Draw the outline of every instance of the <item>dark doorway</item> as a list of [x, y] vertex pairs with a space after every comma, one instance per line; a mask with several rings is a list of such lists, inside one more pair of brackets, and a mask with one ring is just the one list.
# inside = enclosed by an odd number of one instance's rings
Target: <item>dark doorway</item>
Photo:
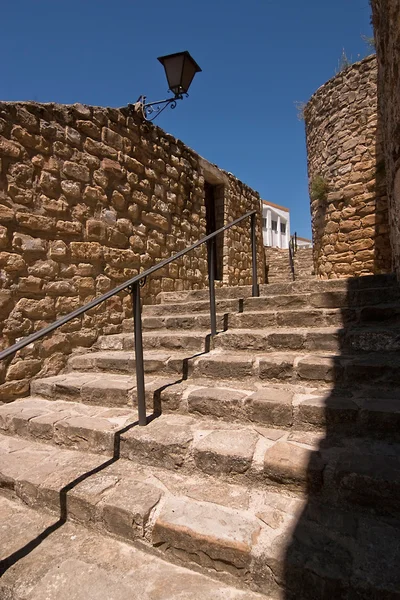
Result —
[[[204, 187], [205, 193], [206, 223], [206, 233], [207, 235], [224, 226], [224, 185], [213, 185], [205, 181]], [[215, 260], [214, 264], [215, 272], [215, 279], [222, 280], [223, 268], [223, 234], [217, 236], [215, 243], [216, 245]]]

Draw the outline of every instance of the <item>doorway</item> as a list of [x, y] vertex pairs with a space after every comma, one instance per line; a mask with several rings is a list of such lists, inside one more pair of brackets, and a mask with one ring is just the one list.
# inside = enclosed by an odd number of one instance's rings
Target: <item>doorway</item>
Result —
[[[206, 221], [206, 233], [207, 235], [224, 226], [224, 185], [214, 185], [205, 181], [204, 187], [205, 195]], [[223, 243], [224, 235], [222, 234], [215, 238], [216, 250], [214, 257], [215, 280], [222, 280], [223, 270]]]

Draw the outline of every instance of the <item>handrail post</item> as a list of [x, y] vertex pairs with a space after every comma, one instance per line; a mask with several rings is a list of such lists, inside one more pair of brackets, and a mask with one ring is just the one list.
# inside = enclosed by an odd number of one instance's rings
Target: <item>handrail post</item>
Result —
[[142, 328], [141, 312], [140, 289], [140, 282], [136, 282], [131, 285], [131, 290], [133, 306], [134, 330], [135, 357], [136, 373], [136, 385], [138, 412], [138, 421], [140, 426], [145, 426], [147, 424], [145, 392], [144, 373], [143, 347]]
[[207, 241], [207, 251], [208, 269], [209, 287], [210, 309], [210, 315], [211, 335], [215, 336], [217, 332], [216, 319], [216, 313], [215, 290], [215, 242], [216, 238], [215, 237]]
[[256, 225], [255, 214], [251, 214], [251, 238], [252, 260], [252, 297], [259, 297], [259, 289], [257, 281], [257, 258], [256, 235]]

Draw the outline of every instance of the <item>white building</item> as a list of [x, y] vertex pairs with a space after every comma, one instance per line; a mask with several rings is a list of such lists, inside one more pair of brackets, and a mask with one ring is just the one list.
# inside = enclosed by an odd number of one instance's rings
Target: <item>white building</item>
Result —
[[297, 237], [297, 247], [300, 248], [312, 248], [312, 240], [298, 236]]
[[288, 208], [263, 200], [262, 199], [263, 237], [264, 246], [269, 246], [281, 248], [288, 248], [290, 237], [290, 217]]

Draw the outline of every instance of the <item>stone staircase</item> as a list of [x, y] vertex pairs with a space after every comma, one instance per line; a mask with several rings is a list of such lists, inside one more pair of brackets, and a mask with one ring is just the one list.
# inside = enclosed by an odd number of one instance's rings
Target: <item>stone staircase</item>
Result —
[[[266, 269], [266, 278], [269, 284], [276, 283], [289, 282], [293, 281], [292, 272], [290, 266], [288, 249], [284, 249], [271, 247], [265, 247]], [[295, 279], [310, 279], [314, 274], [312, 248], [298, 248], [294, 256], [294, 261]]]
[[301, 248], [299, 247], [296, 252], [294, 256], [294, 263], [296, 279], [308, 279], [314, 275], [313, 250], [312, 248]]
[[[390, 275], [346, 280], [310, 280], [261, 286], [259, 298], [251, 298], [251, 287], [217, 289], [218, 336], [209, 338], [208, 290], [160, 294], [160, 304], [143, 307], [146, 386], [149, 425], [138, 428], [132, 326], [127, 321], [125, 333], [101, 337], [91, 351], [83, 350], [70, 358], [65, 374], [32, 381], [31, 396], [0, 407], [0, 488], [7, 527], [17, 529], [21, 539], [30, 534], [20, 528], [26, 518], [28, 532], [48, 526], [50, 515], [59, 515], [57, 532], [19, 562], [8, 559], [3, 588], [12, 600], [25, 600], [22, 582], [30, 577], [36, 561], [47, 565], [43, 578], [57, 591], [57, 573], [68, 579], [72, 571], [86, 568], [69, 562], [87, 561], [96, 581], [136, 588], [126, 573], [131, 560], [144, 581], [145, 564], [149, 564], [147, 583], [157, 581], [158, 593], [140, 587], [137, 598], [216, 599], [395, 599], [400, 599], [400, 346], [400, 288]], [[68, 541], [75, 536], [89, 554], [69, 548]], [[65, 598], [60, 595], [46, 596], [40, 583], [35, 598]], [[172, 594], [166, 597], [159, 575]], [[100, 559], [93, 556], [93, 544], [99, 548]], [[124, 590], [114, 598], [128, 597]]]

